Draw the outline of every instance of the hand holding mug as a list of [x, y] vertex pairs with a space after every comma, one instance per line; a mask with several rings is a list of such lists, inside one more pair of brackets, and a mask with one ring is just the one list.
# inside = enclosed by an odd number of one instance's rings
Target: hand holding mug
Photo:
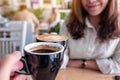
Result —
[[18, 80], [22, 79], [23, 76], [19, 75], [21, 74], [16, 74], [15, 71], [20, 70], [23, 66], [21, 62], [19, 61], [21, 57], [21, 53], [17, 51], [15, 52], [14, 52], [11, 54], [9, 54], [3, 57], [0, 61], [0, 80]]

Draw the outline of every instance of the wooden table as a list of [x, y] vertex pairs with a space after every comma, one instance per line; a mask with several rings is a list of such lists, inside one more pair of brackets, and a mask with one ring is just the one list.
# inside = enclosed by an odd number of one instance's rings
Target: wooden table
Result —
[[72, 68], [68, 68], [64, 70], [60, 70], [55, 80], [115, 80], [115, 75], [110, 74], [110, 75], [99, 73], [101, 72], [86, 69], [80, 69]]

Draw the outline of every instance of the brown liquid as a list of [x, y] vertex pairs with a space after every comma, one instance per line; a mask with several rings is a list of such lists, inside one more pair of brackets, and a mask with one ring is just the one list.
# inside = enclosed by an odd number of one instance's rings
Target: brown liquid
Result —
[[31, 52], [42, 53], [49, 53], [56, 52], [54, 50], [46, 49], [37, 49], [39, 50], [35, 50]]
[[47, 53], [56, 52], [60, 50], [60, 48], [58, 47], [47, 45], [38, 45], [38, 46], [30, 48], [29, 51], [35, 52], [38, 53]]

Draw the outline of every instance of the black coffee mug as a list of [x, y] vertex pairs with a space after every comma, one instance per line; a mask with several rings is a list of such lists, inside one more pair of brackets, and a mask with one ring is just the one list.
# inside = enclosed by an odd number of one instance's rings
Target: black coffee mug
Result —
[[63, 59], [63, 53], [64, 47], [60, 44], [56, 43], [44, 42], [37, 42], [35, 43], [31, 43], [25, 46], [24, 49], [24, 58], [21, 59], [24, 64], [24, 68], [21, 70], [16, 72], [19, 72], [17, 73], [27, 74], [31, 74], [33, 79], [34, 80], [55, 80], [55, 78], [62, 63]]

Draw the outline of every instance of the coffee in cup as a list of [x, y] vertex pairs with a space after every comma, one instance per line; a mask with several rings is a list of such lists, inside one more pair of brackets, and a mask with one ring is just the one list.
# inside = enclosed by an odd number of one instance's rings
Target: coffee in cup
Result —
[[68, 37], [64, 35], [57, 34], [53, 33], [44, 33], [46, 34], [38, 35], [36, 37], [36, 41], [39, 42], [49, 42], [60, 43], [61, 44], [66, 48], [68, 41]]
[[56, 47], [48, 45], [39, 45], [37, 46], [29, 49], [29, 50], [36, 53], [52, 53], [60, 50], [60, 48], [58, 47]]

